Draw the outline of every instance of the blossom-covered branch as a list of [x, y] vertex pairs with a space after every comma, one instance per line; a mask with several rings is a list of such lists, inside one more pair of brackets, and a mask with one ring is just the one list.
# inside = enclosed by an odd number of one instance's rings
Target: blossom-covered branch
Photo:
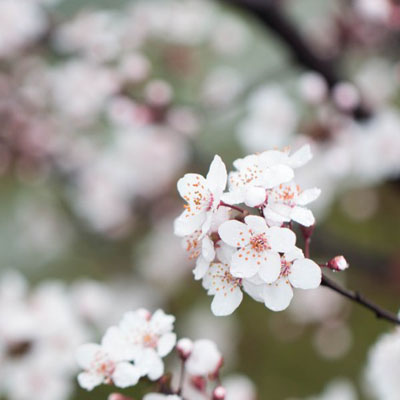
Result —
[[348, 290], [342, 287], [338, 284], [326, 276], [322, 275], [321, 285], [329, 288], [358, 304], [370, 310], [375, 314], [378, 319], [382, 319], [391, 322], [395, 324], [400, 325], [400, 318], [395, 314], [386, 310], [375, 304], [366, 298], [357, 291]]
[[[275, 1], [253, 0], [221, 0], [229, 4], [233, 4], [255, 16], [262, 24], [277, 35], [285, 44], [289, 49], [297, 62], [309, 70], [317, 72], [324, 78], [331, 89], [341, 82], [347, 80], [342, 77], [334, 60], [327, 60], [322, 58], [314, 52], [311, 46], [302, 36], [302, 35], [293, 23], [281, 12], [280, 7]], [[353, 111], [354, 118], [361, 120], [369, 118], [372, 112], [363, 104], [359, 104]]]

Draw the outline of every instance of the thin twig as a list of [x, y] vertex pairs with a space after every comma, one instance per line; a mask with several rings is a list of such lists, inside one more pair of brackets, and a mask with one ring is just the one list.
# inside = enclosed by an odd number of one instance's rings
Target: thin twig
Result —
[[368, 309], [374, 313], [378, 319], [382, 319], [398, 325], [400, 325], [400, 320], [397, 315], [382, 308], [366, 298], [357, 291], [353, 291], [345, 289], [329, 278], [324, 275], [322, 277], [321, 285], [327, 287], [336, 292], [358, 304]]
[[243, 214], [247, 213], [245, 212], [247, 211], [237, 206], [231, 205], [226, 203], [222, 201], [221, 201], [219, 205], [220, 206], [227, 207], [237, 211]]

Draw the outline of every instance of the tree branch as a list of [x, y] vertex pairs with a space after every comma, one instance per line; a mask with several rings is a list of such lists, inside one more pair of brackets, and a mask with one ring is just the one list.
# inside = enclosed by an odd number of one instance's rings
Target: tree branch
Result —
[[[307, 69], [317, 72], [322, 75], [331, 89], [337, 84], [345, 80], [339, 72], [337, 67], [334, 62], [323, 59], [313, 51], [311, 46], [302, 36], [300, 32], [292, 22], [281, 10], [274, 0], [219, 0], [225, 3], [234, 5], [246, 11], [254, 16], [267, 28], [276, 34], [290, 50], [295, 60], [301, 65]], [[353, 110], [353, 115], [355, 119], [361, 120], [369, 118], [372, 112], [361, 104]]]
[[400, 321], [399, 317], [395, 314], [384, 309], [367, 299], [358, 292], [348, 290], [342, 287], [327, 277], [323, 275], [321, 285], [329, 288], [358, 304], [368, 309], [374, 313], [378, 319], [382, 319], [395, 324], [400, 325]]

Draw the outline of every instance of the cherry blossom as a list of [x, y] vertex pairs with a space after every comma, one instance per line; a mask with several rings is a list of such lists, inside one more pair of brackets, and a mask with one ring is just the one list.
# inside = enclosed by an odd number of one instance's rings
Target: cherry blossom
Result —
[[282, 163], [276, 163], [276, 151], [267, 151], [263, 153], [250, 155], [242, 159], [236, 160], [233, 164], [237, 171], [234, 171], [229, 174], [229, 192], [222, 196], [222, 200], [229, 204], [235, 204], [244, 203], [251, 207], [263, 204], [266, 198], [266, 190], [282, 183], [290, 181], [294, 175], [292, 168]]
[[212, 263], [203, 279], [203, 287], [208, 290], [208, 294], [214, 296], [211, 306], [211, 309], [215, 316], [222, 316], [231, 314], [241, 303], [243, 296], [241, 289], [243, 279], [232, 276], [230, 271], [231, 267], [230, 263], [235, 250], [233, 247], [222, 244], [217, 250], [217, 255], [220, 262]]
[[300, 187], [293, 182], [286, 184], [282, 184], [268, 191], [268, 199], [264, 211], [265, 218], [268, 220], [280, 222], [288, 222], [292, 220], [300, 224], [308, 227], [315, 223], [315, 219], [312, 212], [304, 206], [310, 203], [318, 198], [321, 191], [316, 188], [308, 189], [303, 191]]
[[196, 266], [193, 272], [194, 276], [196, 280], [202, 279], [207, 272], [210, 264], [215, 257], [214, 243], [208, 235], [203, 236], [201, 230], [197, 230], [192, 234], [184, 237], [182, 243], [184, 248], [189, 254], [189, 259], [196, 259]]
[[175, 316], [165, 314], [162, 310], [157, 310], [153, 315], [148, 311], [143, 309], [133, 312], [129, 312], [124, 315], [119, 325], [120, 331], [120, 342], [125, 340], [124, 352], [127, 359], [135, 361], [135, 364], [140, 368], [142, 375], [147, 375], [152, 381], [157, 379], [164, 373], [164, 366], [162, 358], [171, 352], [176, 342], [176, 334], [172, 332]]
[[109, 328], [102, 340], [101, 345], [90, 343], [80, 346], [77, 351], [77, 361], [79, 366], [85, 370], [77, 376], [80, 386], [90, 391], [95, 387], [103, 383], [109, 384], [113, 383], [117, 386], [123, 388], [135, 385], [138, 381], [141, 375], [139, 368], [133, 365], [126, 360], [123, 349], [119, 345], [119, 341], [115, 339], [115, 328]]
[[220, 157], [216, 155], [213, 160], [206, 178], [198, 174], [187, 174], [178, 181], [177, 187], [182, 198], [186, 200], [185, 211], [175, 220], [175, 234], [179, 236], [183, 236], [190, 235], [200, 228], [203, 234], [207, 233], [211, 226], [213, 215], [219, 206], [221, 197], [226, 185], [227, 177], [226, 168]]
[[212, 375], [217, 373], [222, 364], [222, 356], [214, 342], [207, 339], [201, 339], [194, 342], [192, 351], [185, 364], [187, 372], [192, 375], [197, 376], [205, 376]]
[[239, 278], [251, 278], [258, 274], [262, 281], [272, 283], [279, 277], [281, 269], [281, 264], [279, 252], [287, 252], [292, 250], [295, 246], [296, 236], [292, 231], [286, 228], [272, 227], [268, 227], [264, 219], [258, 216], [246, 216], [243, 223], [235, 220], [227, 221], [220, 226], [219, 230], [219, 234], [222, 240], [227, 244], [238, 249], [232, 256], [230, 272], [233, 276]]
[[321, 268], [313, 261], [304, 257], [302, 252], [299, 248], [294, 248], [280, 257], [281, 267], [279, 276], [277, 280], [271, 283], [265, 284], [260, 280], [257, 282], [244, 281], [244, 288], [249, 295], [253, 297], [256, 301], [260, 301], [264, 302], [265, 306], [274, 311], [282, 311], [288, 307], [293, 296], [293, 288], [306, 289], [315, 289], [320, 285], [321, 279]]

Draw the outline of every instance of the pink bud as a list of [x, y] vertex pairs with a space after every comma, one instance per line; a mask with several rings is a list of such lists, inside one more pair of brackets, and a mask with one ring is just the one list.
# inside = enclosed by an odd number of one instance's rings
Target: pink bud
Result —
[[178, 352], [181, 359], [185, 361], [191, 354], [192, 352], [193, 347], [193, 343], [190, 339], [186, 338], [181, 338], [177, 343], [176, 348]]
[[327, 263], [327, 267], [333, 270], [340, 271], [342, 271], [348, 268], [350, 266], [344, 257], [345, 256], [340, 255], [333, 258]]
[[124, 396], [124, 395], [117, 393], [113, 393], [109, 395], [108, 400], [133, 400], [132, 398]]
[[226, 396], [226, 389], [222, 386], [217, 386], [213, 392], [213, 400], [224, 400]]

